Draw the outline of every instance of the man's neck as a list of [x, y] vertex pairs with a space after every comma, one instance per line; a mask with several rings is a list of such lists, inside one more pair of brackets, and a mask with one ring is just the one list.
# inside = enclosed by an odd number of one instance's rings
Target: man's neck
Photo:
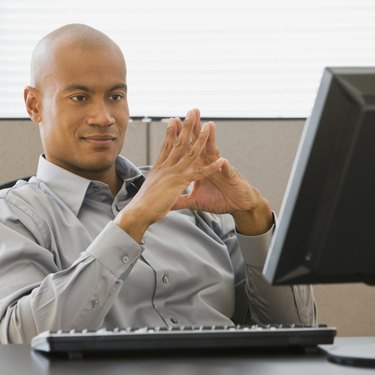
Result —
[[113, 172], [115, 173], [110, 173], [103, 175], [90, 174], [90, 176], [82, 176], [91, 180], [95, 180], [100, 181], [108, 185], [110, 190], [111, 191], [113, 196], [115, 197], [121, 188], [122, 184], [122, 179], [117, 175], [115, 171]]

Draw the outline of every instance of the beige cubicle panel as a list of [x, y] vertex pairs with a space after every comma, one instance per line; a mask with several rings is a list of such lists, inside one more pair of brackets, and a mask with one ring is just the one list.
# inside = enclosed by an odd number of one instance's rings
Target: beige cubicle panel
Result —
[[[304, 123], [302, 120], [251, 120], [246, 121], [217, 121], [217, 141], [222, 155], [230, 160], [252, 184], [258, 187], [269, 200], [274, 210], [278, 213]], [[318, 308], [319, 321], [338, 327], [338, 335], [344, 336], [375, 335], [375, 287], [371, 287], [361, 284], [343, 284], [341, 285], [319, 285], [314, 287]], [[28, 120], [0, 120], [0, 184], [19, 177], [34, 174], [38, 158], [42, 150], [37, 127]], [[135, 121], [129, 124], [126, 141], [122, 153], [137, 165], [143, 165], [155, 161], [163, 142], [166, 126], [166, 122], [154, 122], [146, 124], [140, 121]]]
[[[0, 150], [1, 154], [0, 163], [0, 184], [21, 177], [32, 175], [35, 173], [39, 156], [42, 152], [42, 147], [39, 135], [38, 125], [33, 124], [30, 120], [0, 120]], [[126, 140], [121, 153], [130, 159], [137, 165], [143, 165], [147, 164], [148, 145], [147, 134], [147, 126], [144, 122], [138, 121], [133, 121], [129, 123]]]
[[35, 172], [39, 156], [42, 152], [42, 148], [39, 136], [38, 127], [28, 120], [2, 120], [0, 123], [0, 150], [1, 154], [0, 163], [0, 184], [4, 183], [8, 181], [35, 174]]
[[[300, 120], [288, 121], [266, 120], [237, 120], [225, 121], [216, 121], [217, 135], [216, 139], [221, 155], [229, 160], [249, 182], [256, 186], [269, 201], [274, 210], [278, 212], [287, 182], [303, 126], [304, 121]], [[150, 150], [151, 162], [155, 161], [164, 138], [166, 122], [152, 123], [150, 130]]]
[[[257, 186], [268, 199], [276, 213], [279, 210], [304, 124], [302, 120], [251, 120], [247, 121], [217, 121], [217, 140], [222, 156], [227, 157], [253, 185]], [[318, 308], [318, 321], [337, 327], [339, 336], [375, 336], [375, 287], [368, 286], [360, 284], [320, 285], [313, 286]], [[150, 129], [151, 147], [150, 154], [153, 162], [157, 156], [165, 133], [166, 123], [153, 123]]]

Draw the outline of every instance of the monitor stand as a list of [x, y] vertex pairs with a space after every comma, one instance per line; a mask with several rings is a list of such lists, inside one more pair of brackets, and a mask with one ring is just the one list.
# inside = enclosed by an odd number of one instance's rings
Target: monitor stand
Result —
[[326, 352], [330, 361], [333, 362], [344, 365], [358, 366], [375, 367], [375, 336], [371, 337], [337, 337], [333, 345], [322, 345], [319, 347]]

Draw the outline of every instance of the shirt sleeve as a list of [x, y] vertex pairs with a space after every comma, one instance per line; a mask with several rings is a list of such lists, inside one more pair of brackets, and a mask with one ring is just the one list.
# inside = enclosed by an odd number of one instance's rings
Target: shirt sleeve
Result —
[[314, 324], [316, 318], [314, 297], [311, 286], [272, 286], [263, 278], [262, 273], [268, 250], [277, 221], [275, 216], [275, 225], [267, 232], [258, 236], [246, 236], [236, 232], [233, 218], [229, 215], [216, 215], [198, 211], [197, 216], [205, 221], [226, 245], [232, 264], [235, 287], [235, 306], [232, 321], [236, 324]]
[[276, 286], [270, 285], [263, 277], [262, 272], [271, 240], [275, 225], [267, 232], [258, 236], [245, 236], [237, 233], [237, 237], [245, 263], [245, 287], [250, 313], [251, 323], [258, 324], [270, 324], [274, 323], [287, 324], [314, 324], [316, 320], [316, 310], [312, 287], [308, 285]]
[[133, 240], [113, 222], [109, 223], [100, 234], [69, 268], [60, 270], [51, 251], [41, 245], [43, 239], [38, 226], [31, 215], [13, 205], [0, 200], [0, 279], [2, 287], [0, 289], [0, 340], [1, 344], [30, 342], [33, 336], [45, 330], [84, 328], [91, 329], [98, 329], [115, 300], [126, 276], [131, 270], [141, 253], [142, 247]]

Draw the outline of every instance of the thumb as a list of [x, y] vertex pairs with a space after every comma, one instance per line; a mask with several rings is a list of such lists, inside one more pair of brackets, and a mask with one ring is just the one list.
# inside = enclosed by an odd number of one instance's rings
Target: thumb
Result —
[[179, 196], [179, 197], [172, 207], [171, 210], [188, 209], [194, 209], [196, 208], [194, 203], [191, 198], [191, 193], [187, 194], [184, 194]]

